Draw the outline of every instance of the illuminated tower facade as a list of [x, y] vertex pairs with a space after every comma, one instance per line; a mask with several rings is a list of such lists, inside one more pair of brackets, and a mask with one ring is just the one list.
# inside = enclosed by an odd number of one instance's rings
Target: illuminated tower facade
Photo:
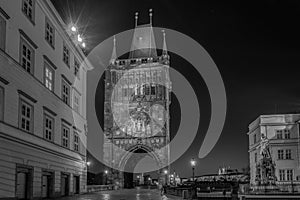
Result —
[[162, 33], [163, 37], [163, 49], [161, 55], [158, 55], [156, 48], [155, 39], [152, 26], [152, 10], [150, 10], [150, 23], [145, 25], [138, 25], [137, 21], [138, 17], [136, 12], [136, 25], [133, 36], [132, 43], [128, 59], [118, 59], [116, 51], [116, 42], [115, 38], [112, 56], [110, 64], [105, 73], [104, 129], [105, 133], [104, 148], [104, 160], [106, 165], [118, 170], [111, 170], [111, 181], [123, 187], [128, 188], [132, 187], [133, 172], [136, 165], [144, 156], [151, 156], [160, 170], [156, 170], [159, 175], [159, 181], [165, 184], [166, 180], [162, 170], [168, 168], [169, 164], [170, 154], [168, 144], [170, 139], [169, 128], [169, 112], [171, 85], [169, 74], [169, 59], [164, 32]]

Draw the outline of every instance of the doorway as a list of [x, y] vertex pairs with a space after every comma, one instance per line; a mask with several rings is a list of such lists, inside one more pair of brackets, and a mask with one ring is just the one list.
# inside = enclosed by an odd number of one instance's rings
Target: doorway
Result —
[[19, 199], [30, 199], [32, 194], [31, 192], [32, 190], [32, 169], [25, 166], [26, 167], [21, 166], [17, 166], [16, 183], [16, 197]]
[[74, 194], [79, 194], [80, 192], [80, 176], [73, 176], [73, 188]]
[[134, 187], [133, 182], [133, 173], [128, 172], [124, 172], [124, 188], [130, 189]]
[[54, 184], [54, 176], [52, 172], [44, 171], [42, 173], [42, 198], [47, 198], [52, 197]]
[[65, 196], [69, 195], [69, 174], [63, 173], [61, 173], [61, 196]]

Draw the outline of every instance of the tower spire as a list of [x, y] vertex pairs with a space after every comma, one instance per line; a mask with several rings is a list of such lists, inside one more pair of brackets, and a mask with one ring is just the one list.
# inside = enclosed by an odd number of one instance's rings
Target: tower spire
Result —
[[151, 7], [149, 10], [150, 24], [152, 27], [152, 18], [153, 14], [152, 11], [153, 11]]
[[116, 61], [117, 57], [116, 50], [116, 39], [114, 34], [113, 42], [113, 46], [112, 55], [110, 60], [110, 64], [112, 64]]
[[137, 27], [138, 23], [138, 12], [136, 12], [135, 15], [135, 27]]
[[166, 36], [165, 30], [162, 30], [163, 36], [163, 50], [162, 54], [165, 55], [169, 54], [167, 52]]

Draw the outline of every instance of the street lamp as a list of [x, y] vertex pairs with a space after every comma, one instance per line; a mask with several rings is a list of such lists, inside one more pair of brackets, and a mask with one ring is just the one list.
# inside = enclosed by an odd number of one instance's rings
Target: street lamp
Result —
[[108, 170], [106, 170], [104, 171], [105, 175], [105, 185], [107, 185], [107, 182]]
[[196, 161], [193, 157], [190, 162], [192, 167], [192, 171], [193, 181], [194, 183], [194, 170], [196, 165]]
[[165, 178], [165, 183], [167, 186], [168, 182], [168, 178], [167, 173], [168, 175], [168, 170], [166, 169], [164, 170]]

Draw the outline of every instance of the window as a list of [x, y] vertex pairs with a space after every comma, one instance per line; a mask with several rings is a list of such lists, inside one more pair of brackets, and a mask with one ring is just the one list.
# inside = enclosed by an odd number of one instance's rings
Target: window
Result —
[[76, 59], [74, 62], [74, 74], [78, 79], [80, 76], [79, 71], [80, 73], [79, 69], [80, 71], [80, 66], [78, 61]]
[[53, 141], [54, 135], [54, 119], [47, 114], [44, 114], [44, 137], [46, 140]]
[[44, 68], [44, 83], [46, 87], [47, 88], [51, 91], [55, 90], [54, 89], [54, 69], [46, 62], [43, 64], [45, 65]]
[[290, 131], [286, 129], [285, 128], [284, 133], [285, 139], [290, 139]]
[[282, 139], [283, 138], [282, 135], [282, 131], [281, 130], [277, 130], [276, 137], [277, 135], [277, 139]]
[[150, 86], [149, 85], [145, 85], [145, 95], [149, 95], [150, 93]]
[[51, 23], [48, 18], [46, 18], [45, 23], [45, 37], [46, 41], [50, 44], [50, 46], [54, 48], [55, 40], [55, 31], [54, 27]]
[[0, 121], [3, 121], [4, 117], [4, 87], [3, 89], [0, 85]]
[[286, 149], [286, 159], [292, 159], [291, 153], [291, 149]]
[[257, 138], [255, 133], [253, 136], [253, 143], [255, 144], [257, 142]]
[[67, 82], [66, 80], [62, 79], [62, 98], [63, 102], [67, 104], [68, 105], [70, 105], [70, 86]]
[[73, 109], [78, 113], [80, 113], [80, 94], [75, 90], [74, 89], [74, 94], [73, 105]]
[[63, 125], [62, 128], [62, 146], [66, 148], [69, 148], [69, 137], [70, 129], [65, 125]]
[[33, 74], [34, 64], [34, 51], [32, 47], [21, 37], [20, 52], [20, 63], [22, 67], [23, 68], [28, 72], [32, 74]]
[[293, 170], [291, 169], [286, 170], [287, 172], [287, 181], [292, 181], [293, 179]]
[[75, 130], [74, 133], [74, 151], [80, 152], [79, 151], [79, 136], [77, 132]]
[[0, 14], [0, 49], [5, 50], [6, 36], [6, 21]]
[[257, 161], [257, 153], [254, 154], [254, 160], [256, 164]]
[[22, 10], [23, 12], [31, 22], [34, 22], [35, 6], [35, 1], [33, 0], [23, 0], [22, 5]]
[[281, 181], [285, 181], [285, 170], [281, 170], [280, 168], [279, 173], [279, 180]]
[[284, 159], [284, 155], [283, 157], [284, 153], [283, 150], [278, 150], [278, 159], [280, 160]]
[[63, 47], [63, 60], [65, 64], [69, 67], [70, 65], [69, 60], [70, 62], [70, 51], [68, 47], [64, 44]]
[[151, 85], [151, 95], [155, 95], [155, 85]]
[[32, 132], [33, 130], [33, 106], [26, 102], [22, 99], [20, 101], [20, 116], [19, 127], [23, 130], [27, 131], [28, 132]]

